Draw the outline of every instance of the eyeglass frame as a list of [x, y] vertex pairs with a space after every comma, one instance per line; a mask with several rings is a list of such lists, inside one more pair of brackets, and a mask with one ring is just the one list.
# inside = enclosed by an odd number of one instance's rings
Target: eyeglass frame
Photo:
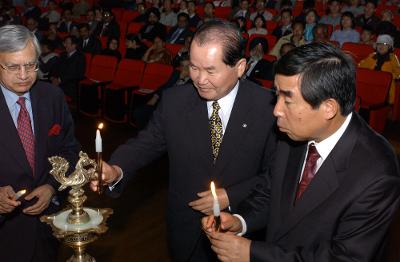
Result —
[[[25, 72], [29, 73], [36, 72], [39, 70], [39, 62], [37, 61], [33, 62], [27, 63], [26, 64], [22, 64], [4, 65], [0, 63], [0, 67], [9, 72], [12, 73], [16, 74], [21, 72], [22, 70], [21, 68], [23, 67], [25, 71]], [[32, 69], [28, 69], [27, 66], [31, 66], [31, 65], [35, 67]], [[18, 68], [12, 69], [9, 68], [12, 66], [18, 66]]]

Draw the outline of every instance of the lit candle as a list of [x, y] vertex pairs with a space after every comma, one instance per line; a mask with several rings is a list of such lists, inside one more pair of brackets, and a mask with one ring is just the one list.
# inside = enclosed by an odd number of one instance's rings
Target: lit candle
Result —
[[215, 221], [214, 226], [216, 231], [219, 231], [220, 227], [220, 222], [221, 224], [220, 217], [220, 206], [218, 201], [218, 197], [217, 197], [215, 185], [213, 181], [212, 180], [210, 187], [211, 187], [211, 191], [213, 196], [213, 213]]
[[26, 189], [22, 189], [24, 190], [21, 190], [16, 193], [15, 200], [17, 200], [28, 191]]
[[97, 164], [98, 184], [98, 193], [101, 194], [102, 194], [103, 189], [102, 187], [103, 183], [102, 178], [102, 140], [101, 136], [100, 131], [103, 127], [104, 126], [103, 123], [100, 123], [96, 132], [95, 145], [95, 149], [97, 157]]
[[100, 129], [104, 128], [103, 127], [103, 123], [100, 123], [98, 126], [98, 128], [96, 132], [95, 145], [95, 149], [97, 154], [98, 153], [102, 152], [102, 140], [100, 132]]

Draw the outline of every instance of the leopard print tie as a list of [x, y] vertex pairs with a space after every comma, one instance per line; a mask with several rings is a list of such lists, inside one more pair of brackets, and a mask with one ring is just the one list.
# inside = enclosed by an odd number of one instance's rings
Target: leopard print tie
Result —
[[211, 141], [212, 143], [212, 151], [214, 162], [215, 162], [218, 156], [220, 146], [222, 142], [223, 134], [222, 122], [221, 119], [218, 114], [220, 107], [217, 101], [214, 101], [212, 105], [213, 109], [213, 111], [210, 120]]

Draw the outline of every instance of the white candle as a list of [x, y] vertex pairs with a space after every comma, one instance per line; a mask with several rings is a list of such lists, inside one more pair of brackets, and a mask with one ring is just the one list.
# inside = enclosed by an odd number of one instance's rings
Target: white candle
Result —
[[96, 153], [101, 153], [102, 151], [102, 140], [101, 136], [100, 131], [98, 128], [96, 132], [95, 145], [95, 149]]
[[213, 181], [211, 183], [211, 190], [213, 197], [213, 215], [217, 217], [218, 216], [220, 216], [220, 208], [217, 195], [216, 192], [215, 185]]
[[28, 191], [26, 189], [22, 189], [24, 190], [21, 190], [16, 193], [15, 200], [17, 200]]

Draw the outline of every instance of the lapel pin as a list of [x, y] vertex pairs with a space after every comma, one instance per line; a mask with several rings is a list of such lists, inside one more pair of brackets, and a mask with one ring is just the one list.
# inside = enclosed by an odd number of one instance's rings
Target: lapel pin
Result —
[[245, 124], [244, 122], [242, 125], [243, 128], [246, 128], [247, 126], [246, 122]]

